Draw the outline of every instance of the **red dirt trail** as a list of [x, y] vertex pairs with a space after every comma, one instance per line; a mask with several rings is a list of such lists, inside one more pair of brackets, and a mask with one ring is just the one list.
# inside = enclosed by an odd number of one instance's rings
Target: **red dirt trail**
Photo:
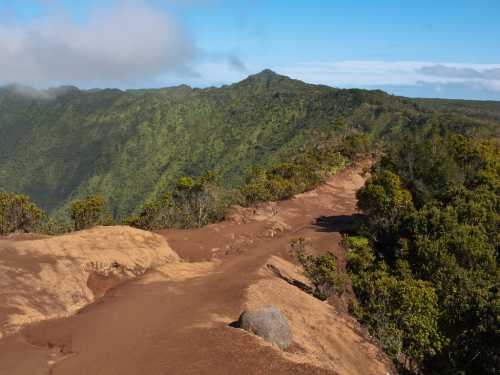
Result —
[[[279, 203], [265, 205], [258, 209], [253, 219], [246, 222], [226, 221], [195, 230], [170, 230], [162, 232], [172, 249], [188, 262], [198, 262], [218, 259], [217, 265], [203, 274], [182, 280], [165, 280], [147, 281], [149, 274], [110, 290], [102, 299], [69, 318], [43, 322], [26, 328], [17, 334], [0, 340], [0, 375], [135, 375], [202, 374], [332, 374], [332, 372], [308, 365], [290, 362], [274, 349], [262, 344], [251, 335], [228, 326], [228, 322], [236, 320], [243, 309], [246, 288], [261, 277], [257, 272], [273, 254], [288, 259], [289, 240], [302, 236], [319, 251], [331, 251], [341, 255], [339, 229], [355, 211], [355, 192], [363, 183], [359, 168], [346, 170], [331, 178], [328, 183], [313, 191]], [[328, 220], [324, 217], [336, 217]]]

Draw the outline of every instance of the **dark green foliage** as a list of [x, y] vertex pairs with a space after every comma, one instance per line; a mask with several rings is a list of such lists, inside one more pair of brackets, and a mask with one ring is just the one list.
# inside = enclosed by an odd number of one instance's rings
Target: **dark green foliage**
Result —
[[241, 190], [241, 192], [245, 200], [246, 204], [251, 205], [259, 202], [276, 201], [290, 198], [296, 194], [307, 191], [317, 186], [326, 180], [326, 178], [334, 174], [345, 166], [346, 161], [342, 155], [331, 145], [325, 144], [320, 146], [311, 147], [300, 153], [289, 162], [275, 165], [268, 168], [257, 168], [247, 175], [246, 183]]
[[45, 213], [33, 203], [29, 197], [12, 193], [0, 192], [0, 235], [7, 235], [18, 231], [27, 232], [32, 232], [37, 228], [45, 217]]
[[127, 225], [146, 230], [158, 230], [173, 226], [172, 220], [173, 214], [172, 201], [172, 197], [170, 193], [166, 193], [161, 197], [153, 202], [149, 202], [144, 205], [140, 214], [129, 217], [123, 223]]
[[90, 228], [94, 226], [105, 225], [112, 225], [113, 220], [111, 215], [107, 208], [107, 202], [103, 197], [95, 196], [90, 196], [83, 199], [74, 201], [71, 203], [70, 210], [70, 217], [73, 222], [74, 230], [81, 230]]
[[341, 149], [341, 153], [348, 159], [354, 161], [358, 161], [364, 159], [368, 157], [371, 149], [367, 135], [359, 133], [347, 136], [342, 142]]
[[377, 272], [365, 274], [356, 281], [355, 288], [363, 291], [361, 302], [363, 307], [358, 310], [358, 315], [362, 321], [369, 325], [388, 353], [395, 356], [399, 353], [403, 353], [413, 360], [419, 362], [440, 353], [444, 340], [438, 328], [439, 310], [436, 292], [430, 283], [411, 278], [401, 279], [379, 270]]
[[209, 223], [222, 219], [224, 210], [229, 204], [239, 204], [250, 205], [260, 202], [283, 200], [313, 188], [324, 182], [327, 177], [332, 175], [345, 166], [346, 160], [335, 148], [326, 143], [319, 146], [307, 147], [287, 163], [280, 163], [267, 168], [255, 168], [247, 176], [247, 183], [239, 190], [234, 190], [225, 189], [215, 182], [215, 173], [209, 172], [199, 178], [181, 177], [172, 191], [163, 194], [160, 198], [146, 204], [140, 213], [128, 218], [125, 223], [142, 229], [153, 230], [176, 227], [183, 228], [200, 227]]
[[221, 219], [223, 215], [223, 209], [227, 203], [223, 197], [221, 191], [215, 183], [215, 175], [212, 173], [208, 173], [197, 179], [187, 177], [183, 177], [179, 179], [173, 192], [164, 194], [161, 198], [145, 205], [139, 215], [128, 219], [125, 223], [142, 229], [151, 230], [177, 227], [180, 228], [190, 228], [199, 227]]
[[[358, 193], [359, 205], [367, 214], [362, 232], [371, 240], [357, 245], [347, 241], [350, 249], [348, 260], [354, 288], [359, 300], [358, 315], [372, 330], [391, 353], [402, 352], [427, 373], [444, 374], [496, 374], [500, 369], [500, 350], [498, 344], [500, 321], [499, 288], [500, 272], [498, 267], [500, 215], [500, 147], [495, 141], [477, 139], [442, 130], [437, 123], [406, 134], [386, 150], [386, 156], [374, 167], [372, 177]], [[404, 323], [406, 318], [398, 315], [408, 301], [417, 304], [413, 309], [413, 321]]]
[[381, 225], [387, 227], [394, 225], [394, 221], [403, 213], [413, 208], [412, 197], [411, 193], [402, 187], [400, 177], [390, 171], [384, 171], [367, 181], [364, 187], [357, 193], [358, 207], [370, 215], [370, 219], [375, 220], [384, 221]]
[[326, 300], [333, 292], [340, 293], [342, 292], [345, 284], [345, 279], [342, 274], [338, 271], [336, 258], [332, 253], [328, 253], [316, 256], [306, 254], [305, 247], [305, 238], [299, 238], [291, 242], [292, 255], [297, 259], [299, 263], [303, 266], [306, 277], [311, 281], [314, 287], [312, 292], [314, 296], [322, 300]]
[[348, 250], [347, 257], [347, 267], [348, 271], [354, 274], [361, 274], [367, 271], [372, 267], [374, 263], [376, 258], [370, 246], [368, 239], [364, 237], [354, 236], [350, 236], [345, 238], [344, 242], [345, 246]]
[[403, 353], [406, 357], [405, 367], [411, 368], [420, 363], [426, 358], [434, 356], [441, 351], [445, 339], [439, 330], [438, 325], [440, 314], [436, 292], [431, 283], [413, 278], [407, 264], [403, 262], [398, 262], [392, 274], [383, 260], [378, 260], [367, 239], [363, 237], [348, 237], [346, 240], [348, 267], [351, 277], [353, 287], [360, 305], [354, 307], [354, 313], [363, 322], [369, 326], [372, 332], [380, 341], [387, 353], [395, 357]]
[[436, 99], [415, 99], [414, 101], [418, 103], [422, 107], [443, 112], [452, 113], [457, 113], [470, 116], [477, 117], [488, 120], [489, 119], [500, 120], [500, 103], [497, 101], [484, 101], [462, 100]]

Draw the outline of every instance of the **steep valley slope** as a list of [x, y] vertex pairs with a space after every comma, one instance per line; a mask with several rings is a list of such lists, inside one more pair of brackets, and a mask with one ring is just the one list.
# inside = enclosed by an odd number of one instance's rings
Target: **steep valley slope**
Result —
[[305, 144], [319, 142], [323, 137], [344, 134], [346, 130], [366, 133], [374, 140], [386, 140], [406, 127], [421, 124], [449, 109], [445, 119], [449, 127], [459, 127], [470, 133], [479, 127], [486, 132], [498, 132], [498, 103], [481, 104], [414, 100], [392, 96], [381, 91], [347, 90], [308, 84], [268, 71], [264, 71], [235, 84], [218, 88], [195, 89], [185, 86], [153, 90], [81, 90], [71, 87], [40, 91], [13, 86], [0, 89], [0, 190], [27, 194], [41, 207], [51, 214], [63, 217], [71, 200], [90, 194], [98, 194], [108, 199], [115, 218], [122, 219], [139, 209], [145, 201], [152, 199], [173, 186], [180, 176], [197, 176], [211, 169], [216, 172], [223, 187], [238, 187], [243, 181], [246, 169], [283, 160], [295, 154]]

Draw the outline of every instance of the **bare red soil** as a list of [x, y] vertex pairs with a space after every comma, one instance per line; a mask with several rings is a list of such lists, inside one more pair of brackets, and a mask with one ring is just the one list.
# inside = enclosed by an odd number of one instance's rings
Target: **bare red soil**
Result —
[[[308, 363], [299, 363], [290, 360], [279, 351], [244, 331], [230, 327], [229, 323], [237, 319], [248, 300], [249, 287], [258, 288], [263, 278], [262, 269], [273, 255], [290, 260], [289, 249], [290, 239], [302, 237], [318, 252], [333, 251], [342, 262], [344, 256], [339, 232], [356, 212], [355, 192], [364, 182], [360, 167], [346, 170], [331, 178], [329, 182], [315, 190], [283, 202], [268, 204], [254, 210], [234, 209], [226, 221], [195, 230], [169, 230], [162, 232], [171, 248], [182, 258], [191, 263], [165, 266], [108, 291], [104, 297], [71, 317], [43, 322], [27, 327], [18, 333], [0, 340], [0, 375], [36, 375], [40, 374], [73, 375], [260, 374], [385, 374], [390, 365], [379, 351], [369, 356], [360, 348], [362, 343], [368, 345], [368, 340], [355, 331], [351, 318], [345, 317], [346, 327], [340, 334], [351, 336], [342, 350], [351, 357], [345, 371], [324, 368]], [[287, 296], [276, 290], [281, 299], [286, 300]], [[290, 353], [301, 349], [297, 346], [293, 346]]]

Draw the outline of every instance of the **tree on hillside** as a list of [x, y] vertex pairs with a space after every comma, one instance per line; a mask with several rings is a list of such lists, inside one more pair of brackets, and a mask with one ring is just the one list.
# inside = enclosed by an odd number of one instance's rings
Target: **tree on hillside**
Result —
[[89, 196], [85, 198], [78, 200], [72, 202], [70, 209], [70, 216], [74, 226], [74, 230], [81, 230], [90, 228], [94, 226], [103, 225], [111, 225], [113, 221], [110, 213], [107, 208], [107, 202], [103, 197], [97, 196]]
[[5, 235], [18, 231], [28, 232], [32, 232], [45, 216], [45, 213], [33, 203], [28, 196], [4, 192], [0, 192], [0, 234]]
[[181, 177], [178, 181], [173, 191], [165, 193], [158, 199], [145, 205], [139, 215], [127, 219], [126, 224], [143, 229], [150, 230], [178, 227], [183, 228], [191, 228], [203, 226], [222, 218], [224, 206], [222, 194], [220, 189], [215, 182], [215, 174], [212, 172], [208, 172], [199, 178]]

